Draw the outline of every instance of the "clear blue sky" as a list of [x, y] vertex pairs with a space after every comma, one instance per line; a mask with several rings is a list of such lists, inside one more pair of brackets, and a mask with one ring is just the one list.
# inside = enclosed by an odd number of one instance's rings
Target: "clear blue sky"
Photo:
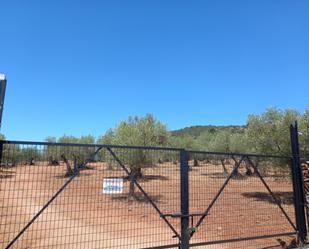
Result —
[[218, 125], [245, 124], [248, 113], [262, 113], [268, 107], [295, 108], [302, 112], [309, 107], [309, 0], [287, 1], [281, 0], [205, 1], [153, 0], [133, 1], [0, 1], [0, 71], [6, 73], [8, 81], [2, 132], [10, 139], [41, 140], [48, 136], [92, 134], [98, 136], [129, 115], [142, 115], [150, 111], [172, 129], [193, 125], [213, 124]]

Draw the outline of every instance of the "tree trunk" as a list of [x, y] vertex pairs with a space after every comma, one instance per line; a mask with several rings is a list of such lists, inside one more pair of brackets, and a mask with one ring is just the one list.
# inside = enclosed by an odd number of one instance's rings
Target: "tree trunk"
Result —
[[79, 168], [78, 161], [77, 163], [77, 158], [74, 154], [74, 173], [77, 173]]
[[130, 183], [129, 190], [129, 196], [130, 198], [135, 197], [135, 182], [137, 179], [142, 177], [142, 171], [141, 167], [137, 167], [139, 168], [133, 168], [131, 171], [129, 178]]
[[134, 179], [131, 175], [130, 180], [129, 193], [129, 197], [132, 198], [135, 196], [135, 188]]
[[29, 165], [33, 166], [34, 165], [35, 165], [34, 159], [33, 156], [30, 160]]
[[50, 155], [49, 160], [49, 165], [54, 166], [58, 166], [59, 164], [58, 160], [53, 159]]
[[246, 174], [248, 176], [252, 176], [254, 174], [253, 169], [252, 171], [250, 167], [251, 165], [248, 159], [245, 160]]
[[225, 165], [225, 161], [223, 160], [226, 160], [221, 158], [221, 160], [220, 158], [221, 164], [223, 168], [223, 173], [226, 178], [228, 176], [228, 172]]
[[[235, 173], [234, 171], [233, 173], [233, 177], [236, 177], [240, 175], [239, 170], [239, 166], [238, 168]], [[234, 156], [232, 156], [232, 158], [234, 162], [234, 167], [236, 167], [238, 163]]]
[[61, 155], [61, 157], [66, 165], [67, 171], [65, 175], [68, 176], [72, 175], [73, 174], [73, 170], [72, 169], [69, 162], [64, 155]]

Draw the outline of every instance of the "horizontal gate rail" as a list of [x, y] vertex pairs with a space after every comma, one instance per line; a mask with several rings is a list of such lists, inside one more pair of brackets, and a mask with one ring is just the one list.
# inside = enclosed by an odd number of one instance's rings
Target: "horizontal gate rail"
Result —
[[171, 214], [162, 214], [162, 216], [167, 217], [175, 218], [188, 217], [195, 217], [202, 216], [206, 213], [192, 213], [185, 215], [186, 214], [177, 213], [173, 214], [175, 213]]
[[263, 158], [267, 158], [288, 159], [293, 158], [290, 156], [280, 155], [274, 155], [268, 154], [270, 155], [264, 154], [244, 153], [226, 152], [218, 152], [204, 151], [188, 150], [189, 153], [198, 154], [212, 155], [223, 156], [240, 156], [238, 157], [246, 156]]
[[170, 244], [168, 245], [159, 246], [151, 247], [146, 247], [141, 249], [160, 249], [175, 248], [180, 248], [181, 245], [179, 244]]
[[[135, 149], [152, 150], [175, 151], [180, 151], [184, 148], [167, 147], [147, 146], [129, 146], [125, 145], [93, 144], [70, 143], [47, 142], [26, 141], [8, 140], [3, 140], [0, 142], [4, 144], [27, 145], [31, 145], [54, 146], [63, 146], [86, 147], [98, 147], [107, 148], [130, 149]], [[231, 153], [223, 152], [200, 151], [192, 150], [187, 150], [188, 153], [203, 154], [229, 156], [248, 156], [264, 158], [279, 158], [277, 159], [283, 158], [288, 159], [293, 158], [290, 156], [282, 155], [274, 155], [247, 153], [243, 153], [229, 152]]]
[[194, 243], [190, 244], [189, 247], [196, 247], [209, 245], [222, 244], [239, 242], [244, 241], [249, 241], [263, 239], [279, 237], [288, 236], [292, 236], [297, 235], [297, 232], [292, 232], [288, 233], [284, 233], [268, 235], [258, 236], [249, 237], [232, 239], [224, 240], [220, 240], [208, 242]]
[[[219, 240], [207, 242], [193, 243], [189, 244], [189, 247], [196, 247], [212, 245], [219, 244], [233, 243], [245, 241], [249, 241], [256, 240], [272, 238], [288, 236], [294, 236], [298, 234], [297, 232], [290, 232], [288, 233], [281, 233], [268, 235], [256, 236], [240, 238], [224, 240]], [[152, 247], [142, 248], [145, 249], [160, 249], [171, 248], [175, 248], [179, 247], [179, 244], [170, 244], [172, 245], [168, 245]]]
[[118, 145], [98, 144], [93, 144], [73, 143], [68, 143], [48, 142], [43, 142], [23, 141], [3, 140], [0, 142], [4, 144], [23, 145], [27, 145], [56, 146], [61, 146], [86, 147], [100, 147], [105, 148], [126, 149], [133, 149], [150, 150], [171, 151], [179, 151], [182, 149], [180, 148], [163, 147], [149, 146], [136, 146]]

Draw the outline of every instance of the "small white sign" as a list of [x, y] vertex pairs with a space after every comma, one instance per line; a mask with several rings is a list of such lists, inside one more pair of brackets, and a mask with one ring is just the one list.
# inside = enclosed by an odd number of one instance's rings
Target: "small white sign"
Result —
[[123, 179], [121, 178], [110, 178], [108, 179], [103, 179], [103, 193], [106, 194], [115, 194], [122, 193], [123, 191]]

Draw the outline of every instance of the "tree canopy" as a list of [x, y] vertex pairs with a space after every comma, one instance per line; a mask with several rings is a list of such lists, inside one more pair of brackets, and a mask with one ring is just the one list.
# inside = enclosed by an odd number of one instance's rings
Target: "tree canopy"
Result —
[[309, 108], [302, 114], [293, 109], [289, 109], [283, 110], [275, 108], [270, 108], [261, 114], [248, 115], [247, 124], [243, 126], [195, 126], [186, 128], [176, 131], [169, 131], [166, 125], [159, 121], [151, 114], [147, 114], [143, 117], [130, 117], [126, 120], [122, 121], [115, 127], [110, 129], [104, 134], [97, 139], [91, 135], [76, 137], [65, 135], [57, 139], [53, 137], [46, 138], [46, 141], [52, 142], [75, 143], [89, 143], [109, 144], [128, 145], [151, 146], [169, 146], [197, 150], [228, 152], [242, 152], [285, 155], [290, 154], [290, 145], [289, 126], [297, 120], [299, 124], [301, 152], [304, 155], [309, 156]]

